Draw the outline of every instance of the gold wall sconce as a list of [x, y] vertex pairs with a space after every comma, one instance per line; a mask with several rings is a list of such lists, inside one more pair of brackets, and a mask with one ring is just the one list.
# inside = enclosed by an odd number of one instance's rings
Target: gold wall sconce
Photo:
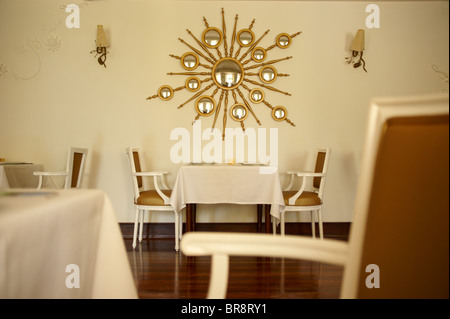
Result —
[[366, 62], [363, 58], [363, 52], [365, 48], [365, 34], [364, 30], [360, 29], [359, 29], [356, 34], [351, 47], [352, 52], [352, 56], [346, 58], [348, 64], [353, 64], [353, 68], [357, 68], [361, 66], [366, 73], [367, 71], [365, 67]]
[[106, 64], [105, 64], [107, 56], [106, 56], [108, 52], [107, 49], [109, 46], [104, 30], [103, 25], [97, 25], [97, 33], [96, 46], [96, 50], [93, 50], [89, 53], [96, 53], [95, 57], [99, 56], [100, 55], [97, 59], [98, 63], [106, 68]]

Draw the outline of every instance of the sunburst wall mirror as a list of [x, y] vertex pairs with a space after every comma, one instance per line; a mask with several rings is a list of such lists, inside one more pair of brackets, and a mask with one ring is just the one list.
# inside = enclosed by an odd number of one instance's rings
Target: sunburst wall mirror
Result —
[[164, 101], [171, 100], [176, 92], [186, 89], [194, 95], [177, 107], [180, 108], [193, 101], [196, 114], [194, 121], [202, 117], [207, 117], [214, 115], [212, 126], [214, 129], [223, 104], [223, 129], [222, 137], [225, 138], [225, 131], [228, 116], [235, 121], [239, 122], [245, 132], [244, 122], [249, 115], [253, 116], [257, 123], [262, 125], [251, 105], [262, 103], [269, 107], [273, 119], [277, 121], [285, 121], [294, 127], [296, 125], [287, 118], [288, 112], [285, 106], [280, 105], [274, 106], [265, 99], [265, 90], [270, 90], [282, 94], [290, 96], [291, 94], [272, 86], [278, 77], [286, 77], [290, 74], [279, 73], [273, 64], [293, 58], [290, 56], [272, 60], [268, 60], [268, 52], [274, 48], [281, 49], [290, 48], [293, 38], [302, 33], [298, 32], [290, 35], [287, 33], [281, 33], [276, 36], [275, 43], [266, 48], [259, 46], [260, 41], [269, 33], [269, 29], [257, 39], [252, 29], [255, 22], [254, 19], [247, 28], [237, 30], [238, 18], [236, 14], [230, 43], [227, 39], [224, 8], [222, 8], [222, 28], [211, 27], [204, 16], [203, 19], [206, 27], [200, 37], [196, 37], [189, 29], [186, 30], [198, 46], [197, 48], [180, 38], [178, 39], [190, 49], [180, 56], [170, 54], [171, 58], [179, 59], [184, 72], [169, 72], [168, 75], [181, 76], [187, 77], [182, 85], [174, 88], [168, 85], [162, 85], [155, 95], [148, 97], [147, 100], [158, 98]]

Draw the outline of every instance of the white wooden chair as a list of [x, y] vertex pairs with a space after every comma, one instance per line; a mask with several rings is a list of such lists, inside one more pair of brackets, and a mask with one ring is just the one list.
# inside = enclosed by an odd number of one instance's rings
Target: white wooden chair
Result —
[[[136, 249], [138, 230], [138, 223], [139, 225], [139, 242], [142, 242], [143, 224], [143, 215], [144, 211], [163, 211], [175, 213], [175, 250], [179, 251], [179, 241], [181, 237], [182, 227], [182, 215], [175, 211], [170, 204], [170, 197], [172, 190], [166, 185], [165, 176], [169, 173], [165, 172], [151, 172], [145, 170], [145, 164], [143, 160], [142, 152], [138, 149], [128, 148], [127, 153], [128, 158], [132, 175], [134, 194], [134, 203], [136, 210], [132, 248]], [[153, 177], [153, 183], [154, 189], [150, 189], [145, 183], [145, 177]]]
[[84, 175], [84, 171], [88, 152], [87, 148], [70, 147], [69, 150], [67, 164], [65, 171], [41, 171], [33, 172], [34, 176], [39, 176], [39, 181], [37, 189], [42, 189], [44, 177], [48, 177], [53, 187], [58, 188], [52, 178], [59, 176], [65, 177], [65, 181], [63, 187], [65, 189], [76, 188], [80, 188]]
[[[330, 148], [318, 150], [316, 160], [314, 172], [306, 172], [290, 171], [286, 172], [290, 177], [290, 182], [283, 192], [284, 201], [286, 206], [285, 211], [281, 212], [280, 217], [280, 232], [283, 237], [285, 234], [285, 212], [302, 212], [309, 211], [311, 217], [312, 237], [316, 238], [315, 231], [315, 218], [314, 213], [317, 213], [320, 239], [323, 239], [323, 231], [322, 212], [324, 188], [327, 174], [329, 160], [331, 152]], [[301, 178], [301, 186], [299, 190], [292, 190], [296, 177]], [[274, 235], [276, 232], [276, 225], [274, 222], [273, 229]], [[312, 190], [307, 190], [310, 183], [312, 187]]]
[[212, 256], [211, 277], [207, 298], [225, 298], [227, 288], [229, 256], [261, 256], [303, 259], [345, 266], [340, 298], [363, 298], [376, 299], [449, 298], [449, 122], [448, 95], [411, 98], [379, 99], [372, 101], [367, 129], [354, 209], [354, 217], [348, 242], [329, 239], [319, 240], [297, 236], [275, 236], [264, 234], [187, 233], [181, 241], [182, 252], [189, 256]]

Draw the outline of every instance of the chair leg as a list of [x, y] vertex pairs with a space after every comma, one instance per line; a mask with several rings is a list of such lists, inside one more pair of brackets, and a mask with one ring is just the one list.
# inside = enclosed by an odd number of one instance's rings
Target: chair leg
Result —
[[315, 220], [314, 211], [310, 211], [311, 221], [312, 233], [312, 237], [315, 238], [316, 238], [315, 229]]
[[182, 211], [180, 211], [179, 216], [179, 233], [178, 235], [180, 240], [181, 240], [183, 231], [183, 215]]
[[41, 175], [39, 175], [39, 183], [37, 187], [37, 190], [40, 190], [42, 188], [43, 180], [43, 176]]
[[324, 237], [323, 232], [323, 228], [322, 217], [321, 210], [319, 207], [318, 213], [318, 217], [319, 229], [320, 238], [322, 241]]
[[281, 236], [284, 236], [285, 234], [285, 214], [286, 213], [282, 212], [280, 214], [280, 230]]
[[145, 211], [143, 210], [141, 210], [140, 213], [140, 218], [139, 235], [139, 242], [142, 242], [143, 232], [143, 223], [144, 215]]
[[136, 209], [135, 218], [134, 228], [133, 237], [133, 242], [132, 246], [134, 250], [136, 247], [137, 234], [138, 226], [138, 222], [140, 211], [139, 209]]
[[175, 250], [178, 251], [179, 251], [179, 213], [176, 211], [174, 211], [175, 216], [175, 231], [174, 235], [175, 239]]

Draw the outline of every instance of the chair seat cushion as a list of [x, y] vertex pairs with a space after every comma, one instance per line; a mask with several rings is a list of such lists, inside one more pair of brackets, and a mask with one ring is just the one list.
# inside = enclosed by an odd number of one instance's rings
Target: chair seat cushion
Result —
[[[136, 198], [135, 204], [141, 205], [158, 206], [167, 206], [164, 202], [164, 201], [157, 192], [156, 190], [145, 190], [147, 191], [142, 191], [137, 199]], [[172, 192], [172, 190], [161, 190], [166, 196], [170, 197]]]
[[296, 201], [294, 205], [289, 205], [289, 199], [297, 193], [297, 191], [283, 191], [283, 195], [285, 204], [287, 206], [310, 206], [321, 205], [322, 201], [316, 192], [304, 191], [303, 192]]

